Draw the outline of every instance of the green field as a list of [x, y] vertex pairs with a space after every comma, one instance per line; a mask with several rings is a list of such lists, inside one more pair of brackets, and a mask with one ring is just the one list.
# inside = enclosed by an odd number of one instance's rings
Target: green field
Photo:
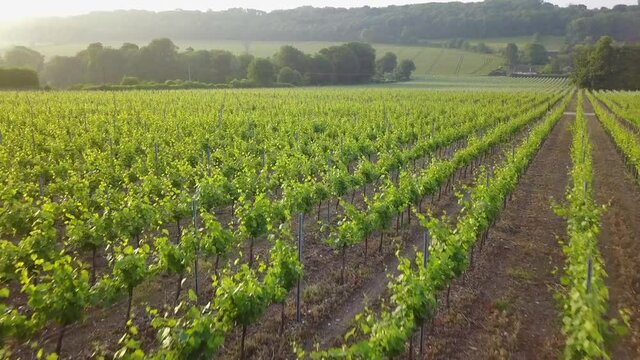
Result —
[[[485, 75], [502, 64], [502, 58], [496, 55], [475, 53], [460, 50], [418, 46], [409, 46], [389, 44], [373, 44], [380, 56], [389, 50], [396, 53], [400, 59], [412, 59], [416, 65], [416, 75]], [[282, 45], [290, 44], [307, 53], [314, 53], [325, 47], [337, 44], [330, 42], [293, 42], [261, 41], [248, 42], [236, 41], [180, 41], [175, 41], [181, 50], [191, 47], [195, 49], [224, 49], [239, 54], [246, 51], [257, 56], [264, 57], [272, 56]], [[29, 46], [43, 54], [48, 58], [57, 55], [73, 56], [88, 45], [83, 43], [58, 45], [37, 44]], [[105, 46], [119, 47], [122, 42], [103, 42]], [[0, 47], [0, 51], [11, 46], [6, 44]], [[137, 41], [139, 45], [145, 44], [149, 41]]]
[[[534, 40], [532, 36], [521, 36], [519, 37], [493, 38], [483, 39], [469, 39], [468, 41], [472, 44], [483, 42], [490, 47], [497, 50], [505, 48], [506, 44], [511, 43], [515, 43], [519, 48], [523, 48], [527, 43], [531, 43]], [[558, 51], [565, 43], [565, 38], [561, 36], [540, 36], [538, 40], [548, 51]]]

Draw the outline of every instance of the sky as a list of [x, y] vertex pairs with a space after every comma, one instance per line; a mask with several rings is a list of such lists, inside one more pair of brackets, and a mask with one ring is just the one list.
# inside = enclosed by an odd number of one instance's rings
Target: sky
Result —
[[[12, 0], [3, 5], [0, 14], [0, 21], [4, 22], [20, 20], [33, 17], [54, 16], [64, 16], [81, 14], [97, 10], [132, 9], [140, 9], [157, 11], [172, 10], [179, 8], [187, 10], [222, 10], [235, 7], [258, 9], [268, 11], [276, 9], [285, 9], [308, 5], [319, 7], [327, 6], [342, 7], [357, 7], [367, 5], [374, 7], [427, 2], [434, 0], [415, 0], [411, 1], [395, 0], [283, 0], [275, 1], [253, 0], [62, 0], [58, 1], [50, 0]], [[609, 7], [618, 4], [637, 4], [637, 0], [546, 0], [563, 7], [569, 4], [584, 4], [591, 8], [604, 6]], [[435, 0], [442, 3], [448, 0]], [[461, 0], [466, 3], [470, 0]]]

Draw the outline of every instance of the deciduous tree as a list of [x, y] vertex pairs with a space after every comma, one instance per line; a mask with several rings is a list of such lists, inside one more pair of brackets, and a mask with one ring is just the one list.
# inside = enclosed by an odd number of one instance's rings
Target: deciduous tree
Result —
[[260, 85], [268, 85], [272, 83], [275, 75], [273, 64], [269, 60], [265, 58], [256, 58], [249, 64], [248, 71], [248, 78], [256, 83]]

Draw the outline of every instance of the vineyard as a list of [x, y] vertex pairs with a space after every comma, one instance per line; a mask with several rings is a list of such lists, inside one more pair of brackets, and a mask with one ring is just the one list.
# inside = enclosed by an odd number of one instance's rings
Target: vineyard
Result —
[[585, 92], [572, 89], [562, 80], [540, 79], [527, 88], [462, 91], [391, 88], [277, 89], [215, 91], [117, 92], [0, 92], [0, 359], [294, 359], [560, 358], [623, 359], [640, 357], [640, 181], [640, 93], [623, 92]]

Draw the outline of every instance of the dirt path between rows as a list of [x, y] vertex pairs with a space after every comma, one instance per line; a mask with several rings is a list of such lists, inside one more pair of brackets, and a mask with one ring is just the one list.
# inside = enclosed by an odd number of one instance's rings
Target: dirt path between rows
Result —
[[[476, 257], [474, 267], [461, 279], [457, 280], [451, 289], [449, 310], [443, 298], [434, 326], [429, 328], [427, 359], [482, 359], [489, 358], [544, 359], [558, 358], [561, 353], [562, 343], [560, 318], [553, 295], [558, 286], [560, 274], [557, 270], [562, 268], [563, 258], [558, 238], [566, 233], [566, 223], [552, 210], [552, 201], [560, 202], [564, 198], [570, 164], [569, 153], [571, 140], [570, 125], [576, 115], [565, 115], [556, 125], [516, 187], [511, 200], [495, 225], [490, 231], [483, 250]], [[567, 112], [575, 111], [575, 99], [567, 108]]]
[[[636, 359], [640, 358], [640, 302], [640, 188], [626, 170], [622, 157], [617, 151], [615, 145], [595, 116], [587, 116], [588, 126], [593, 148], [593, 177], [596, 201], [600, 204], [609, 204], [601, 219], [601, 233], [599, 239], [599, 245], [608, 275], [606, 282], [609, 292], [609, 317], [618, 317], [618, 309], [625, 308], [631, 311], [631, 334], [620, 339], [612, 346], [611, 353], [613, 359]], [[593, 109], [590, 103], [585, 99], [585, 112], [592, 113]]]

